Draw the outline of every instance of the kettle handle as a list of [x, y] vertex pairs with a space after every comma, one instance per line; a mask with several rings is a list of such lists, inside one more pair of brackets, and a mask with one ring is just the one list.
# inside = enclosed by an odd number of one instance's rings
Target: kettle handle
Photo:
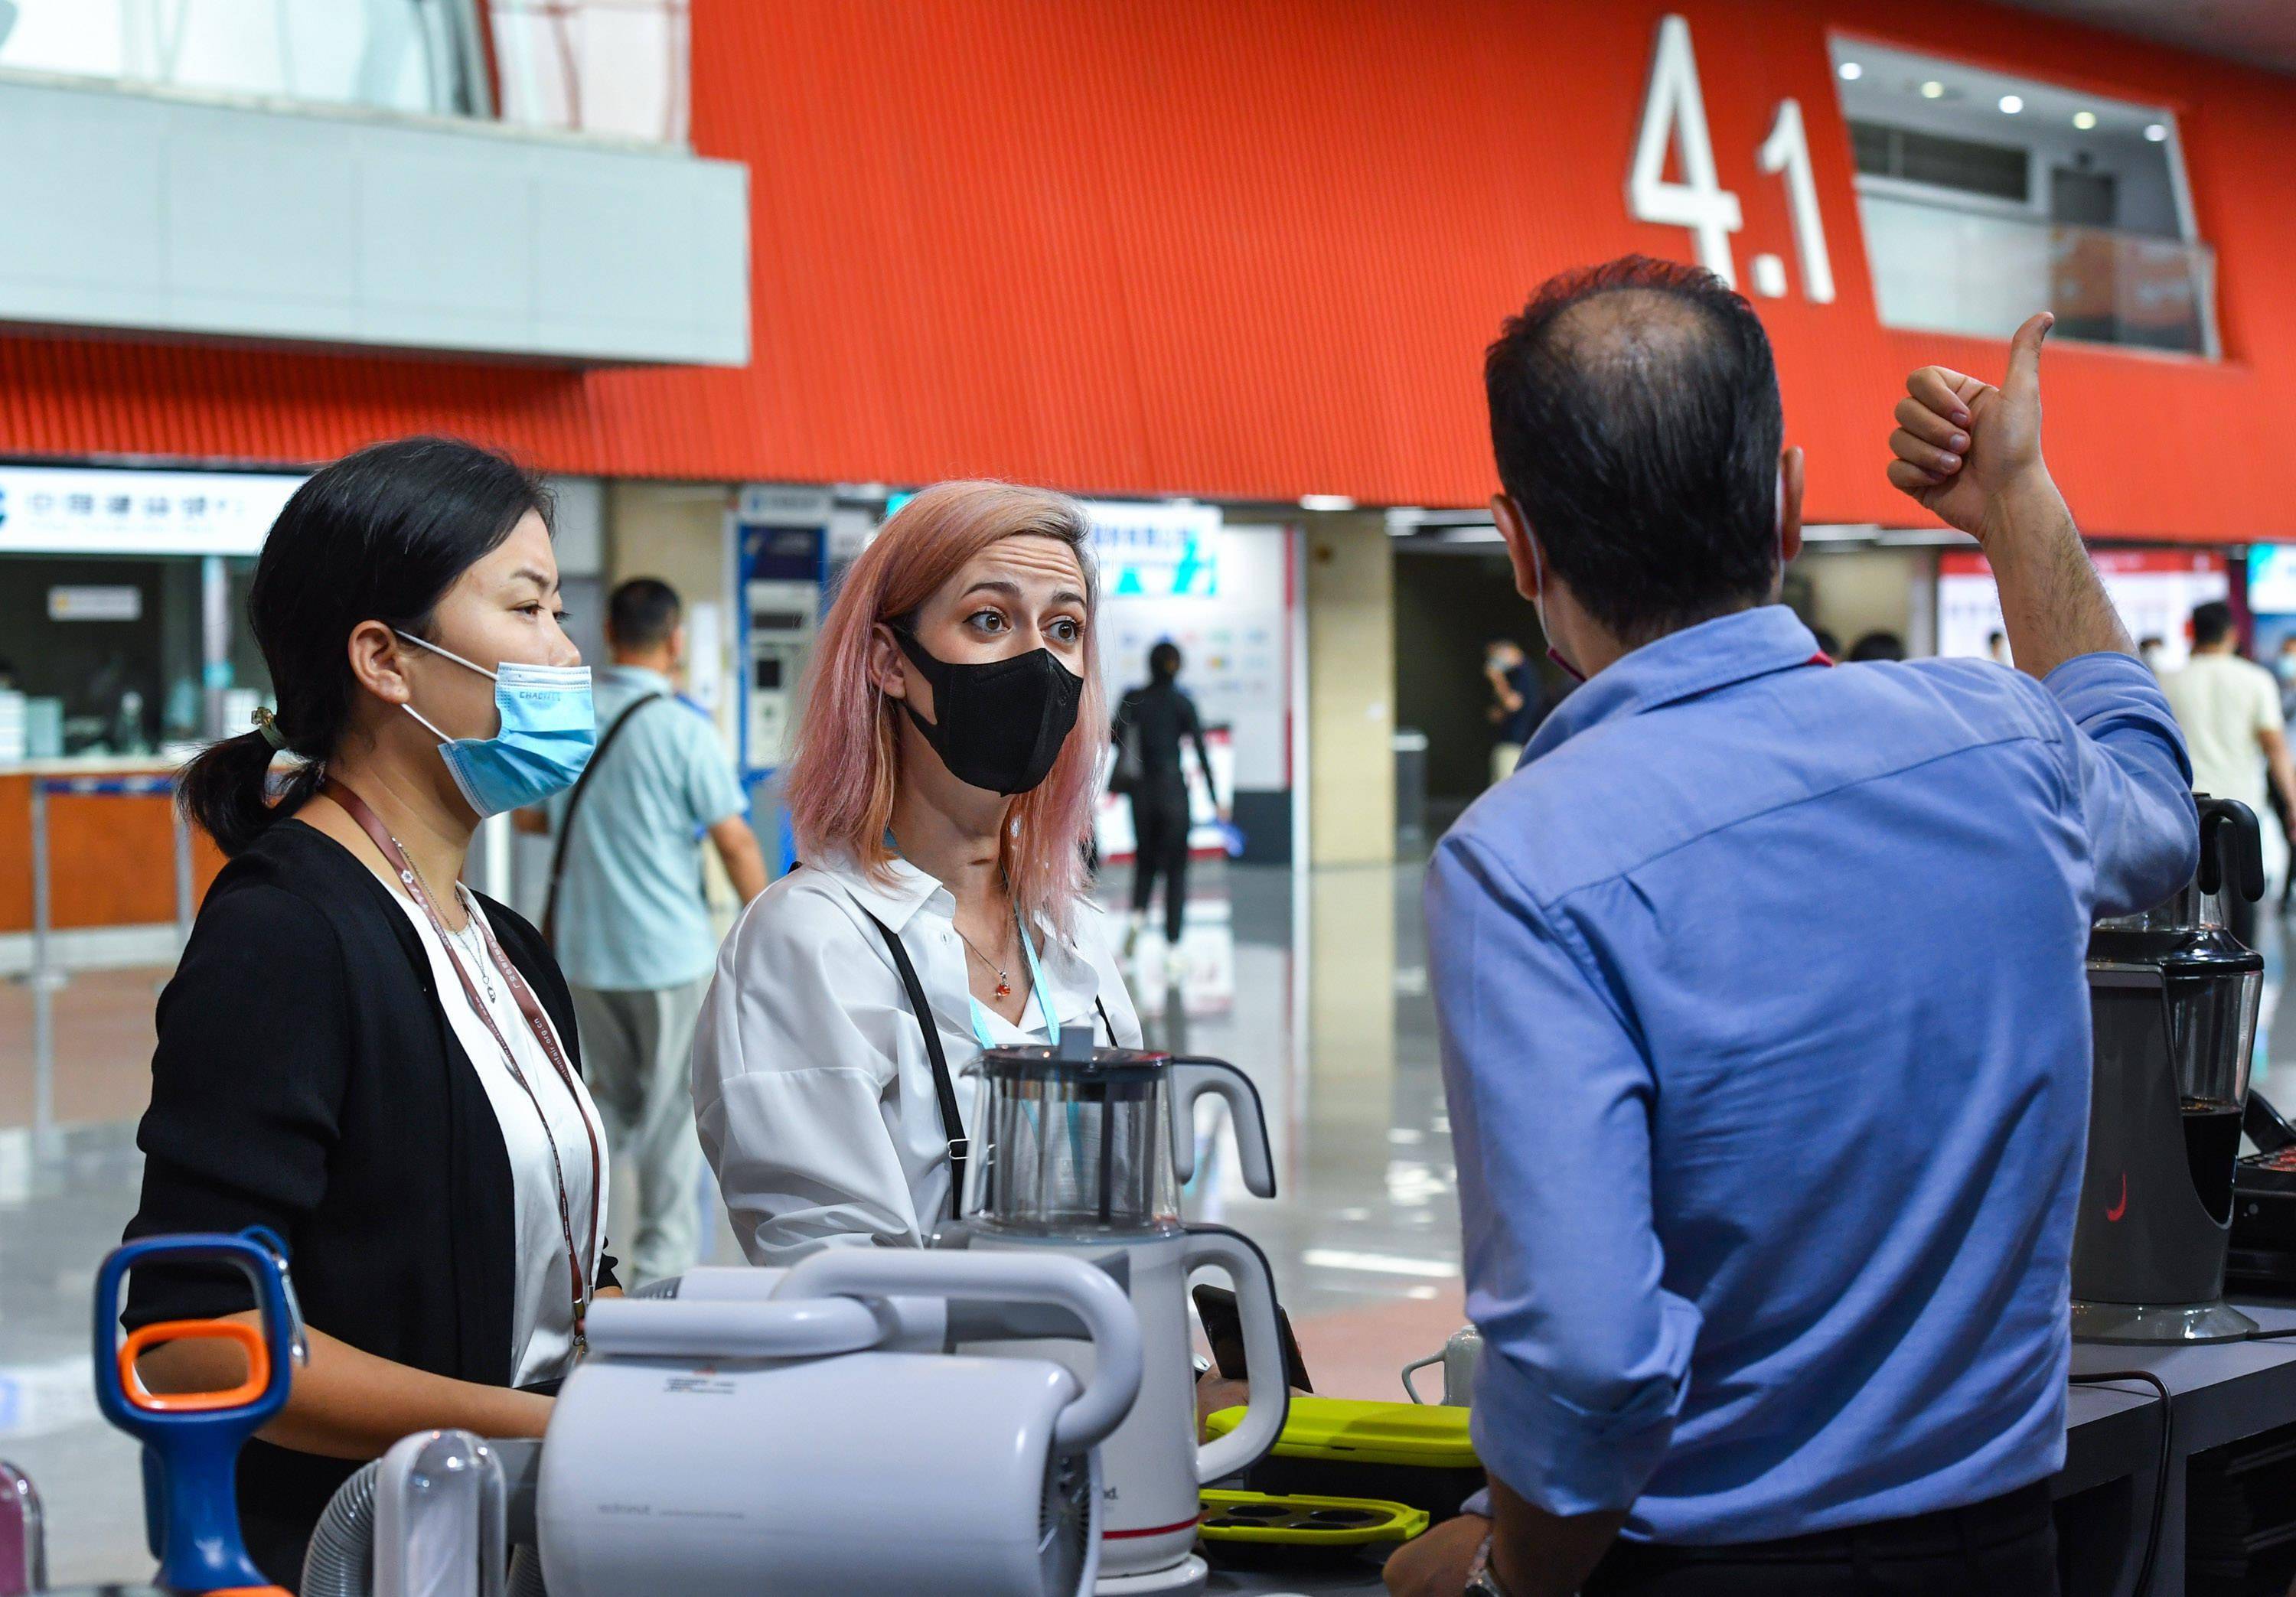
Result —
[[1228, 1106], [1246, 1188], [1258, 1198], [1274, 1198], [1276, 1185], [1264, 1116], [1257, 1087], [1240, 1069], [1226, 1061], [1204, 1057], [1181, 1057], [1171, 1061], [1168, 1077], [1173, 1161], [1177, 1175], [1185, 1185], [1195, 1175], [1194, 1105], [1206, 1093], [1220, 1096]]
[[2202, 847], [2196, 882], [2202, 893], [2231, 895], [2234, 891], [2251, 902], [2260, 900], [2265, 891], [2259, 824], [2253, 811], [2239, 801], [2199, 795], [2196, 799]]
[[1200, 1484], [1211, 1482], [1250, 1468], [1275, 1445], [1288, 1419], [1289, 1396], [1272, 1274], [1264, 1254], [1250, 1239], [1228, 1228], [1213, 1225], [1190, 1225], [1184, 1257], [1183, 1275], [1204, 1265], [1215, 1267], [1229, 1277], [1235, 1290], [1248, 1372], [1246, 1415], [1234, 1431], [1196, 1448], [1196, 1473]]
[[1428, 1401], [1416, 1392], [1412, 1378], [1417, 1371], [1444, 1363], [1446, 1355], [1445, 1349], [1403, 1365], [1400, 1372], [1402, 1384], [1412, 1404], [1426, 1405]]

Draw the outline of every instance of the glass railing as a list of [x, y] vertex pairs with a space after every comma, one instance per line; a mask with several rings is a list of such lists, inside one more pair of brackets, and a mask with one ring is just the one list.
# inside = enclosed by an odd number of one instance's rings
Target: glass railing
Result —
[[412, 114], [497, 119], [509, 124], [673, 144], [685, 143], [688, 129], [689, 0], [0, 0], [0, 69], [109, 80], [131, 87], [154, 87]]
[[2037, 307], [2057, 313], [2056, 337], [2212, 356], [2218, 353], [2213, 322], [2214, 256], [2209, 247], [2173, 238], [1992, 214], [1894, 195], [1861, 191], [1859, 205], [1881, 322], [1893, 327], [2005, 338]]

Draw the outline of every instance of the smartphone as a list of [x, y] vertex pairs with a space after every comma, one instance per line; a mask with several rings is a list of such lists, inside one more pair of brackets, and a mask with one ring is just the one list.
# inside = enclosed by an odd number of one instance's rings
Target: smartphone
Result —
[[[1248, 1366], [1237, 1298], [1230, 1290], [1201, 1284], [1193, 1290], [1193, 1298], [1220, 1376], [1233, 1380], [1248, 1380]], [[1300, 1392], [1312, 1394], [1313, 1390], [1286, 1312], [1278, 1305], [1276, 1317], [1287, 1385]]]

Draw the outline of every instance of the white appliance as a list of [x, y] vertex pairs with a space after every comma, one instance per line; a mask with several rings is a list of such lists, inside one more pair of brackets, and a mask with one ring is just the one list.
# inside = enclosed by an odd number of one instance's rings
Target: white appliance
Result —
[[[601, 1298], [589, 1311], [587, 1356], [566, 1380], [542, 1444], [482, 1444], [461, 1433], [423, 1433], [399, 1444], [407, 1467], [357, 1476], [338, 1493], [313, 1546], [376, 1545], [372, 1587], [348, 1575], [317, 1585], [307, 1563], [306, 1597], [480, 1597], [483, 1570], [499, 1570], [501, 1490], [482, 1478], [506, 1467], [531, 1476], [533, 1541], [550, 1596], [845, 1597], [866, 1591], [932, 1593], [937, 1597], [1081, 1597], [1098, 1575], [1101, 1474], [1095, 1450], [1129, 1412], [1140, 1385], [1140, 1331], [1121, 1290], [1086, 1263], [1055, 1255], [837, 1249], [787, 1270], [709, 1270], [685, 1278], [676, 1298]], [[983, 1357], [947, 1351], [953, 1324], [993, 1331], [1043, 1323], [1046, 1312], [1090, 1344], [1089, 1376], [1045, 1358]], [[473, 1479], [439, 1486], [458, 1447]], [[362, 1508], [362, 1487], [393, 1501]]]
[[[1124, 1282], [1141, 1330], [1144, 1361], [1139, 1401], [1101, 1450], [1106, 1484], [1099, 1594], [1189, 1593], [1203, 1590], [1209, 1568], [1193, 1552], [1202, 1485], [1248, 1468], [1275, 1443], [1287, 1415], [1288, 1396], [1273, 1282], [1264, 1255], [1245, 1237], [1222, 1227], [1183, 1224], [1178, 1186], [1194, 1173], [1194, 1102], [1208, 1093], [1227, 1102], [1247, 1190], [1273, 1197], [1274, 1174], [1257, 1092], [1240, 1070], [1222, 1061], [1092, 1046], [1088, 1028], [1068, 1028], [1059, 1046], [988, 1049], [980, 1064], [986, 1102], [975, 1212], [946, 1239], [975, 1252], [1086, 1259]], [[1250, 1372], [1247, 1415], [1228, 1436], [1198, 1445], [1187, 1289], [1191, 1273], [1214, 1267], [1234, 1283]], [[998, 1347], [1029, 1352], [1054, 1347], [1071, 1369], [1090, 1368], [1091, 1349], [1050, 1339]]]

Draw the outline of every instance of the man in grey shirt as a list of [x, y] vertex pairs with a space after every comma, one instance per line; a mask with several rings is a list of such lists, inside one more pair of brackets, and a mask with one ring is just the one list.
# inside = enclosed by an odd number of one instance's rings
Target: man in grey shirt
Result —
[[616, 1175], [636, 1185], [639, 1218], [627, 1277], [640, 1282], [681, 1274], [699, 1258], [701, 1151], [693, 1126], [687, 1059], [718, 943], [705, 896], [699, 841], [707, 835], [744, 905], [766, 888], [766, 870], [739, 781], [709, 719], [676, 692], [686, 646], [681, 598], [664, 582], [636, 577], [612, 591], [605, 626], [611, 663], [596, 673], [595, 702], [601, 743], [581, 782], [544, 811], [521, 814], [521, 829], [554, 834], [554, 890], [545, 925], [573, 995], [587, 1081], [613, 1151]]

